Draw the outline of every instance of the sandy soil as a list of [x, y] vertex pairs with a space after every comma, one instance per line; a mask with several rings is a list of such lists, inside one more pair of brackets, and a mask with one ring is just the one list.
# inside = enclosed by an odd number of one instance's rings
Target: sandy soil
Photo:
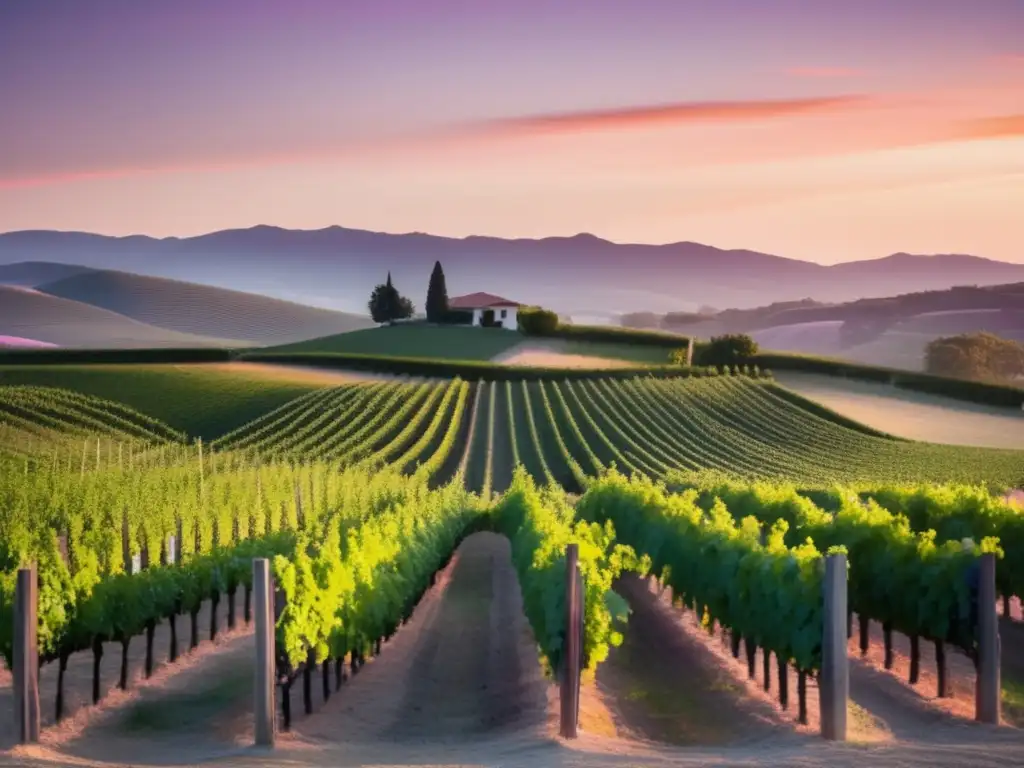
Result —
[[349, 383], [401, 380], [418, 381], [422, 379], [414, 379], [404, 376], [380, 373], [277, 364], [246, 362], [231, 362], [229, 363], [204, 363], [192, 364], [188, 366], [248, 376], [331, 386]]
[[1024, 412], [967, 403], [946, 398], [917, 393], [880, 384], [798, 373], [778, 372], [775, 377], [780, 384], [862, 423], [900, 437], [946, 444], [1001, 448], [1024, 448]]
[[[117, 643], [104, 643], [101, 665], [101, 702], [94, 707], [91, 700], [93, 659], [91, 651], [75, 653], [69, 660], [64, 681], [64, 720], [55, 726], [55, 708], [58, 672], [58, 666], [56, 662], [43, 665], [40, 671], [40, 710], [45, 744], [56, 745], [103, 717], [128, 705], [144, 690], [159, 689], [172, 677], [207, 665], [212, 657], [217, 656], [247, 636], [251, 637], [251, 629], [245, 626], [242, 616], [243, 597], [240, 590], [236, 597], [236, 629], [227, 631], [227, 601], [223, 598], [218, 607], [218, 633], [215, 641], [209, 642], [210, 622], [210, 604], [206, 602], [198, 618], [200, 646], [189, 652], [190, 617], [179, 616], [176, 622], [179, 659], [173, 664], [167, 663], [170, 644], [170, 628], [166, 622], [157, 627], [154, 637], [154, 674], [148, 680], [144, 678], [145, 652], [145, 637], [134, 637], [129, 646], [129, 684], [127, 692], [117, 689], [121, 659], [121, 645]], [[0, 748], [8, 749], [16, 743], [13, 704], [12, 679], [9, 670], [0, 668]]]
[[689, 746], [750, 744], [754, 742], [791, 745], [806, 742], [778, 708], [761, 696], [748, 696], [745, 683], [731, 667], [732, 657], [722, 652], [720, 637], [714, 640], [696, 626], [693, 613], [673, 608], [666, 592], [652, 582], [626, 576], [616, 584], [615, 590], [629, 601], [632, 612], [622, 645], [612, 650], [607, 661], [598, 668], [596, 679], [588, 692], [588, 708], [581, 708], [581, 724], [585, 731], [635, 740]]
[[600, 369], [635, 367], [637, 363], [625, 360], [572, 354], [566, 352], [567, 344], [559, 339], [549, 341], [533, 341], [521, 343], [502, 353], [491, 358], [491, 362], [512, 366], [529, 366], [563, 368]]
[[[280, 736], [273, 754], [251, 748], [251, 634], [238, 633], [195, 660], [120, 701], [46, 733], [42, 745], [10, 751], [0, 758], [1, 765], [133, 765], [210, 763], [225, 766], [517, 766], [543, 768], [578, 766], [828, 766], [834, 768], [884, 766], [983, 768], [1024, 764], [1024, 732], [973, 724], [928, 700], [930, 662], [925, 645], [920, 690], [905, 685], [900, 653], [894, 673], [882, 672], [875, 663], [882, 639], [876, 636], [868, 660], [851, 662], [851, 743], [830, 745], [817, 736], [815, 684], [808, 682], [809, 726], [796, 725], [796, 675], [792, 675], [790, 712], [783, 712], [774, 699], [778, 677], [773, 665], [771, 693], [764, 693], [759, 680], [747, 681], [745, 661], [733, 660], [722, 632], [713, 636], [696, 626], [691, 612], [680, 612], [654, 582], [625, 578], [618, 587], [634, 608], [626, 639], [582, 693], [580, 739], [568, 744], [557, 739], [557, 689], [542, 677], [505, 540], [491, 533], [470, 537], [412, 617], [379, 655], [324, 703], [315, 677], [313, 715], [301, 713], [301, 691], [293, 690], [294, 729]], [[950, 660], [957, 703], [970, 693], [961, 663]]]

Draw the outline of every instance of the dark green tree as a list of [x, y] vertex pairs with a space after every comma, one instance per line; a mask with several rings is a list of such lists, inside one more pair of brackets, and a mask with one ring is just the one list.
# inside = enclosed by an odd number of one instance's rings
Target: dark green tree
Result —
[[402, 296], [394, 286], [389, 272], [385, 284], [377, 285], [372, 292], [368, 305], [371, 317], [376, 323], [388, 323], [398, 319], [404, 319], [412, 316], [414, 312], [414, 306], [410, 300]]
[[745, 363], [759, 351], [758, 345], [750, 335], [738, 334], [729, 334], [713, 338], [699, 353], [697, 363], [702, 366], [732, 366]]
[[520, 307], [518, 314], [518, 320], [519, 328], [524, 334], [532, 336], [548, 336], [554, 334], [559, 326], [559, 316], [552, 311], [537, 307]]
[[429, 282], [425, 307], [427, 321], [433, 323], [441, 323], [447, 320], [449, 312], [449, 304], [444, 273], [440, 262], [436, 260]]

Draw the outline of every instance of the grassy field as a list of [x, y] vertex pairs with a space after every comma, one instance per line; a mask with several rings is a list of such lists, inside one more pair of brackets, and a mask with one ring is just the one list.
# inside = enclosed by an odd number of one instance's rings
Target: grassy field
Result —
[[595, 342], [571, 340], [566, 340], [565, 345], [562, 351], [567, 354], [622, 360], [634, 363], [649, 364], [666, 364], [669, 360], [669, 350], [653, 346], [621, 344], [605, 342]]
[[502, 329], [463, 327], [440, 327], [423, 324], [401, 324], [368, 329], [275, 347], [266, 351], [278, 352], [371, 354], [401, 357], [430, 358], [488, 361], [524, 340], [521, 334]]
[[70, 366], [0, 366], [0, 385], [29, 385], [61, 388], [122, 403], [193, 437], [212, 439], [268, 412], [286, 402], [321, 386], [324, 382], [297, 377], [286, 379], [268, 376], [260, 371], [237, 370], [218, 366], [190, 365], [160, 365]]
[[[579, 489], [585, 475], [593, 476], [612, 464], [627, 472], [662, 478], [674, 473], [711, 470], [739, 477], [789, 480], [813, 486], [844, 482], [959, 481], [1014, 485], [1024, 482], [1024, 451], [946, 446], [892, 439], [850, 426], [777, 389], [774, 385], [739, 377], [685, 380], [510, 381], [488, 384], [484, 392], [485, 422], [479, 412], [476, 433], [481, 436], [467, 445], [471, 408], [458, 409], [451, 382], [354, 384], [337, 387], [256, 421], [217, 443], [220, 450], [242, 449], [268, 455], [350, 462], [384, 449], [402, 433], [404, 447], [422, 440], [423, 451], [438, 436], [451, 429], [454, 449], [481, 484], [473, 489], [487, 492], [485, 477], [509, 479], [517, 458], [540, 483], [552, 479], [570, 490]], [[474, 402], [477, 384], [470, 383], [464, 399]], [[412, 448], [402, 461], [426, 460]], [[449, 472], [436, 480], [446, 483], [456, 467], [448, 464]], [[505, 490], [501, 480], [495, 480], [493, 490]]]
[[[241, 363], [203, 365], [7, 366], [0, 369], [0, 384], [56, 387], [121, 403], [189, 437], [212, 441], [234, 432], [234, 439], [220, 442], [223, 448], [244, 447], [274, 454], [345, 459], [350, 449], [375, 435], [368, 448], [379, 451], [398, 430], [407, 430], [410, 447], [419, 437], [427, 442], [450, 426], [466, 465], [479, 477], [509, 478], [516, 456], [538, 480], [554, 479], [569, 489], [609, 465], [659, 478], [681, 472], [711, 470], [743, 477], [784, 478], [807, 484], [862, 481], [981, 481], [1015, 486], [1024, 484], [1024, 451], [1000, 449], [1021, 447], [1021, 431], [984, 419], [1024, 420], [1014, 414], [995, 416], [968, 406], [929, 411], [932, 442], [890, 439], [880, 432], [905, 436], [895, 412], [903, 405], [873, 397], [891, 411], [868, 421], [862, 430], [842, 406], [824, 410], [774, 384], [737, 377], [655, 380], [642, 378], [495, 382], [485, 390], [472, 453], [464, 444], [478, 384], [470, 380], [465, 395], [442, 397], [448, 380], [416, 383], [405, 378]], [[249, 429], [266, 432], [259, 441], [234, 442]], [[941, 437], [978, 444], [974, 447], [941, 444]], [[836, 403], [826, 396], [820, 400], [829, 408]], [[487, 466], [486, 461], [506, 462], [508, 466]], [[296, 399], [318, 391], [323, 397]], [[268, 432], [266, 418], [276, 423]]]
[[563, 339], [529, 339], [492, 358], [493, 362], [514, 366], [565, 368], [598, 369], [653, 365], [666, 365], [669, 361], [668, 349], [647, 345], [632, 345], [621, 343]]
[[784, 372], [778, 372], [775, 379], [783, 386], [857, 421], [892, 434], [910, 439], [954, 445], [999, 447], [1017, 449], [1024, 449], [1024, 412], [954, 401], [944, 397], [924, 394], [879, 384], [824, 376]]
[[263, 351], [295, 353], [341, 353], [383, 355], [387, 356], [499, 362], [514, 365], [532, 365], [554, 367], [614, 367], [627, 364], [664, 364], [668, 362], [668, 349], [647, 345], [567, 339], [535, 339], [501, 329], [462, 327], [440, 327], [423, 324], [410, 324], [375, 328], [271, 348]]

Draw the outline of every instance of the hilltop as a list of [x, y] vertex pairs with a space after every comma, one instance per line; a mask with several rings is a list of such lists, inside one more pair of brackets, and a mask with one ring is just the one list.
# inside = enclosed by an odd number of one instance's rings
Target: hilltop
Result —
[[506, 239], [476, 236], [452, 238], [421, 233], [393, 234], [337, 227], [306, 231], [260, 226], [187, 238], [111, 237], [75, 232], [29, 231], [0, 234], [0, 264], [45, 261], [173, 278], [274, 296], [283, 299], [362, 312], [371, 289], [390, 269], [398, 287], [421, 307], [434, 260], [443, 261], [451, 295], [491, 290], [549, 307], [580, 322], [611, 321], [621, 312], [694, 310], [701, 305], [746, 308], [815, 296], [819, 301], [840, 302], [901, 292], [944, 289], [969, 282], [983, 285], [1024, 281], [1024, 267], [967, 255], [949, 254], [928, 256], [896, 254], [884, 258], [827, 266], [745, 249], [727, 250], [689, 241], [657, 245], [614, 243], [589, 234], [537, 239]]

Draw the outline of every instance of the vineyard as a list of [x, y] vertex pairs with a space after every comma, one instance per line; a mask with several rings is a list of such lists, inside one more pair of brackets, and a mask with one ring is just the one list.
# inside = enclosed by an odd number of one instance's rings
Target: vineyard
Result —
[[968, 449], [896, 440], [848, 421], [763, 380], [735, 376], [667, 380], [561, 380], [486, 382], [443, 381], [355, 384], [311, 392], [212, 442], [212, 449], [293, 460], [313, 459], [344, 463], [385, 463], [428, 474], [434, 484], [445, 484], [463, 467], [470, 490], [502, 493], [509, 485], [513, 465], [521, 463], [540, 484], [551, 481], [577, 493], [590, 478], [614, 465], [626, 474], [663, 478], [675, 472], [720, 471], [735, 477], [783, 479], [812, 486], [855, 482], [983, 482], [1014, 487], [1024, 481], [1024, 453], [1008, 450]]
[[[65, 673], [78, 657], [90, 657], [90, 703], [134, 685], [128, 658], [144, 646], [143, 679], [209, 640], [249, 625], [253, 600], [252, 559], [267, 557], [278, 593], [275, 633], [283, 728], [298, 722], [290, 690], [300, 682], [304, 715], [313, 711], [314, 687], [324, 700], [402, 635], [465, 549], [482, 535], [506, 539], [524, 613], [548, 677], [564, 667], [566, 545], [577, 543], [583, 587], [583, 666], [598, 677], [630, 630], [636, 580], [651, 577], [703, 628], [719, 632], [753, 679], [758, 656], [767, 691], [770, 658], [775, 658], [779, 703], [805, 725], [822, 666], [824, 560], [831, 552], [848, 555], [848, 634], [867, 655], [872, 621], [883, 628], [886, 670], [894, 668], [894, 637], [909, 638], [910, 686], [920, 683], [923, 641], [934, 648], [938, 698], [952, 697], [955, 658], [977, 659], [976, 595], [971, 586], [983, 554], [997, 557], [996, 584], [1005, 618], [1024, 591], [1024, 514], [1001, 494], [1024, 480], [1021, 452], [950, 447], [899, 440], [850, 422], [761, 378], [736, 374], [685, 378], [381, 381], [312, 389], [205, 443], [115, 401], [53, 388], [0, 387], [0, 651], [12, 666], [17, 568], [35, 562], [38, 576], [38, 643], [40, 659], [57, 674], [53, 700], [42, 703], [45, 725], [76, 714], [66, 703]], [[111, 645], [120, 650], [116, 673], [102, 662]], [[1023, 666], [1004, 639], [1004, 665]]]

